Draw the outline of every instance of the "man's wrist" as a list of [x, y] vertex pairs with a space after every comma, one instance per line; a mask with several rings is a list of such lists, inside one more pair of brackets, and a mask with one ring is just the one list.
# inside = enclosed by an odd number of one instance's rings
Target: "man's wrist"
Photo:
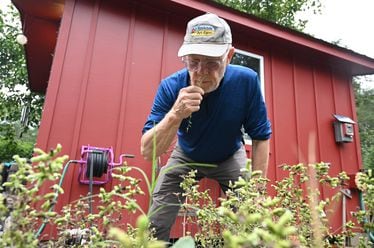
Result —
[[170, 110], [166, 115], [165, 118], [171, 126], [176, 126], [180, 127], [179, 126], [182, 121], [184, 119], [180, 117], [174, 110]]

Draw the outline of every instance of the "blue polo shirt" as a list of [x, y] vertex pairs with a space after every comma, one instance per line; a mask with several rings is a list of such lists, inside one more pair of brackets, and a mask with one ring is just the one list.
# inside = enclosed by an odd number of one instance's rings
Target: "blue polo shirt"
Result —
[[[204, 163], [212, 163], [226, 160], [238, 150], [242, 144], [242, 133], [241, 128], [244, 127], [247, 134], [254, 140], [265, 140], [270, 138], [271, 132], [271, 124], [267, 117], [267, 112], [261, 91], [258, 76], [254, 71], [246, 67], [235, 65], [228, 65], [225, 73], [219, 87], [214, 91], [205, 95], [201, 103], [199, 111], [192, 114], [191, 121], [191, 126], [187, 129], [189, 118], [184, 119], [181, 124], [177, 133], [179, 145], [186, 155], [194, 161]], [[143, 133], [150, 129], [156, 124], [160, 122], [172, 107], [178, 96], [179, 90], [189, 85], [189, 75], [187, 69], [183, 69], [165, 78], [161, 83], [159, 87], [150, 113], [143, 129]]]

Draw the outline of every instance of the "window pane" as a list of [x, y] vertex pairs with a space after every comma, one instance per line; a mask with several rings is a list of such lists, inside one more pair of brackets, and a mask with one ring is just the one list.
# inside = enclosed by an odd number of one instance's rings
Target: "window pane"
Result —
[[235, 52], [235, 53], [232, 59], [231, 64], [233, 64], [245, 66], [250, 68], [257, 72], [258, 75], [261, 75], [260, 66], [260, 60], [257, 58], [252, 57], [244, 54], [242, 54], [239, 52]]

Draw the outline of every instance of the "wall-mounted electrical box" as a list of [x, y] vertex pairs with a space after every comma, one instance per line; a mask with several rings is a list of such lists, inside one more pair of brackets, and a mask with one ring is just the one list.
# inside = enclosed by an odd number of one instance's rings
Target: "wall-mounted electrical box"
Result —
[[342, 143], [353, 142], [354, 132], [354, 128], [353, 124], [356, 124], [353, 120], [348, 117], [340, 115], [334, 114], [333, 116], [335, 117], [336, 121], [334, 121], [334, 125], [335, 141], [338, 143]]

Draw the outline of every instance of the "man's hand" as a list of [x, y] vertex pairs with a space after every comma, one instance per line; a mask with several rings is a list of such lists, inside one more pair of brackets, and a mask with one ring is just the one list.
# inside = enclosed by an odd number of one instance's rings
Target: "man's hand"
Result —
[[[157, 157], [164, 153], [169, 147], [173, 140], [182, 121], [193, 113], [199, 110], [201, 102], [203, 98], [204, 91], [200, 87], [196, 86], [189, 86], [180, 90], [178, 97], [174, 104], [172, 108], [165, 116], [156, 126], [149, 130], [142, 136], [141, 141], [141, 153], [145, 159], [150, 160], [153, 158], [153, 150], [156, 149], [156, 157]], [[156, 135], [156, 147], [153, 147], [153, 140]]]
[[190, 116], [193, 112], [197, 112], [200, 108], [201, 100], [202, 102], [204, 92], [203, 89], [197, 86], [188, 86], [188, 87], [181, 89], [179, 93], [178, 97], [172, 108], [171, 112], [177, 116], [175, 117], [181, 118], [179, 119], [184, 119]]

